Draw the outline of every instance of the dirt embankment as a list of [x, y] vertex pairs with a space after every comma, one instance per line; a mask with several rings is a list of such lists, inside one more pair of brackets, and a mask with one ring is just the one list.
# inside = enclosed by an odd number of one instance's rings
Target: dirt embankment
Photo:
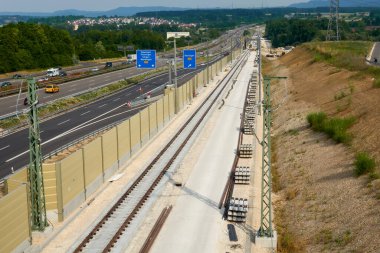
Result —
[[[366, 151], [375, 157], [379, 165], [380, 157], [380, 89], [373, 88], [371, 78], [358, 78], [357, 73], [339, 69], [320, 62], [314, 62], [311, 54], [303, 48], [297, 48], [292, 53], [265, 64], [265, 74], [290, 77], [285, 81], [272, 81], [272, 89], [274, 109], [273, 138], [274, 145], [273, 160], [274, 173], [273, 178], [276, 194], [275, 210], [276, 214], [276, 226], [280, 234], [280, 252], [380, 252], [380, 179], [370, 181], [367, 176], [355, 177], [353, 172], [355, 152]], [[307, 113], [322, 111], [329, 115], [338, 117], [355, 116], [358, 122], [349, 130], [353, 135], [353, 143], [349, 146], [336, 143], [323, 134], [314, 132], [309, 128], [306, 119]]]

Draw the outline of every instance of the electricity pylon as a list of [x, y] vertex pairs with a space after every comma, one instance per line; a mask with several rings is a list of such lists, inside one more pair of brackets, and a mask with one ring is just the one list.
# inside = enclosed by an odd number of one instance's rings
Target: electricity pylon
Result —
[[330, 0], [330, 9], [329, 18], [328, 29], [327, 33], [326, 38], [327, 41], [334, 40], [338, 41], [340, 40], [339, 25], [339, 0]]
[[37, 103], [38, 105], [38, 100], [36, 92], [37, 89], [35, 80], [31, 77], [28, 81], [28, 103], [30, 108], [29, 113], [29, 145], [30, 161], [28, 169], [28, 176], [30, 187], [31, 216], [31, 225], [33, 230], [43, 231], [47, 225], [46, 211], [43, 179], [42, 166], [41, 147], [41, 143], [39, 125]]

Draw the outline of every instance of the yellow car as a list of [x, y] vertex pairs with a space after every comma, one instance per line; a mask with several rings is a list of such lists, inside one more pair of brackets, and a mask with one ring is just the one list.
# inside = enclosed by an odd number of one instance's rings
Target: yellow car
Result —
[[52, 93], [59, 92], [59, 86], [55, 85], [47, 85], [45, 88], [45, 92], [48, 93]]

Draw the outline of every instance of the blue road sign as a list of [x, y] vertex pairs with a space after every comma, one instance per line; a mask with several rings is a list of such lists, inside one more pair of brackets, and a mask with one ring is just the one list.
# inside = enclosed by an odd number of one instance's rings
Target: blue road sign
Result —
[[156, 51], [154, 50], [136, 50], [137, 57], [136, 62], [136, 67], [140, 69], [155, 69], [156, 67]]
[[186, 69], [196, 69], [196, 50], [192, 49], [190, 50], [183, 50], [183, 68]]

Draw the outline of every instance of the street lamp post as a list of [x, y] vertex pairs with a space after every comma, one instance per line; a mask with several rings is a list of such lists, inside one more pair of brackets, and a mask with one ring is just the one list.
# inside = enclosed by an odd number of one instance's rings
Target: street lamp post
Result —
[[174, 38], [173, 42], [174, 44], [174, 78], [175, 96], [174, 100], [175, 106], [175, 112], [177, 115], [178, 111], [178, 107], [177, 102], [178, 101], [177, 96], [177, 61], [176, 56], [177, 58], [176, 45], [176, 38], [184, 37], [188, 37], [190, 34], [187, 32], [168, 32], [167, 35], [167, 39], [172, 38]]

